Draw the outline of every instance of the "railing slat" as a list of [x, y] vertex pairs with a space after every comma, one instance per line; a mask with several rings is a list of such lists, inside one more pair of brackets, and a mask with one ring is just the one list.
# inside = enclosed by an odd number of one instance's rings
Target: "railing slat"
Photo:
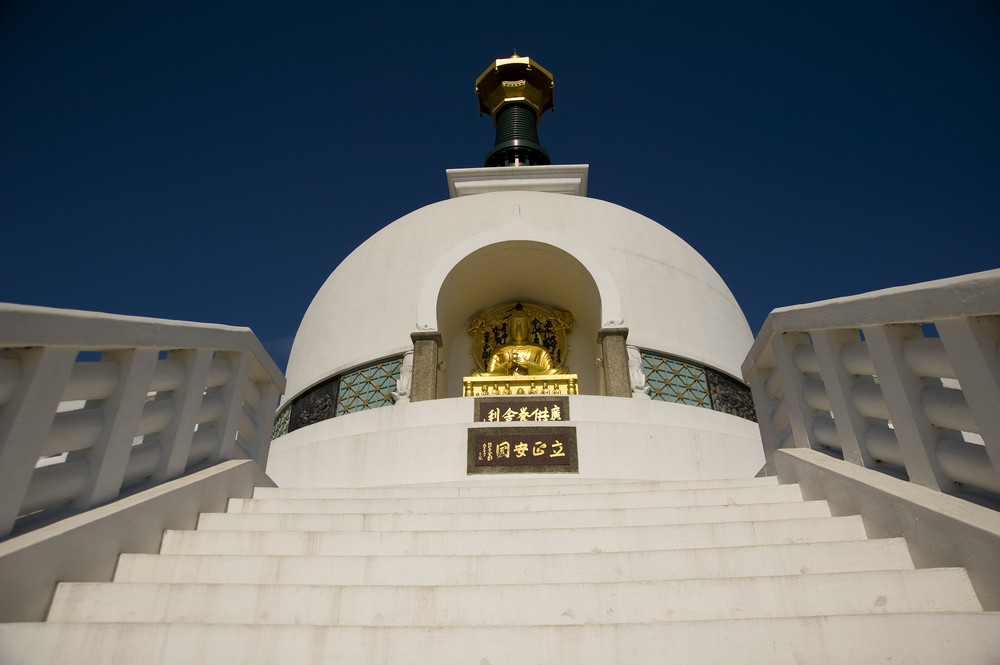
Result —
[[20, 360], [22, 378], [7, 404], [0, 411], [0, 537], [8, 535], [13, 527], [30, 484], [34, 469], [41, 453], [64, 389], [76, 359], [77, 350], [62, 348], [35, 348], [22, 351], [5, 351], [5, 358]]
[[857, 380], [851, 387], [851, 402], [863, 417], [889, 420], [889, 413], [886, 407], [881, 386], [870, 381]]
[[87, 449], [93, 446], [98, 439], [104, 427], [104, 413], [100, 407], [91, 407], [57, 413], [45, 441], [41, 455], [48, 456], [61, 453]]
[[950, 439], [942, 439], [938, 446], [938, 453], [942, 467], [951, 478], [957, 482], [967, 484], [994, 492], [1000, 493], [1000, 477], [994, 472], [986, 451], [983, 446], [961, 441], [957, 441]]
[[110, 355], [120, 363], [122, 374], [115, 393], [104, 401], [105, 426], [100, 437], [87, 455], [90, 471], [87, 487], [77, 500], [76, 507], [87, 508], [117, 497], [121, 488], [138, 424], [142, 414], [151, 380], [159, 353], [154, 349], [136, 349], [127, 351], [117, 351]]
[[920, 400], [925, 414], [931, 424], [939, 428], [978, 433], [978, 427], [962, 391], [958, 389], [936, 386], [927, 386], [922, 391]]
[[157, 437], [164, 449], [153, 477], [153, 481], [160, 482], [180, 476], [186, 468], [198, 412], [202, 403], [214, 354], [208, 349], [195, 350], [173, 351], [168, 354], [168, 359], [175, 359], [183, 363], [185, 370], [185, 378], [183, 383], [171, 393], [174, 410], [170, 425]]
[[816, 412], [805, 403], [802, 389], [804, 377], [793, 362], [792, 355], [794, 347], [799, 344], [808, 344], [808, 336], [804, 333], [786, 333], [775, 338], [771, 346], [777, 363], [777, 369], [781, 377], [783, 392], [782, 404], [786, 405], [794, 442], [796, 447], [816, 448], [817, 442], [811, 427]]
[[885, 462], [899, 466], [905, 466], [905, 461], [894, 430], [885, 425], [873, 424], [866, 429], [865, 439], [866, 445], [874, 460]]
[[956, 378], [954, 371], [940, 339], [934, 338], [908, 338], [903, 341], [902, 352], [908, 366], [917, 376], [939, 378]]
[[243, 409], [244, 397], [251, 367], [251, 359], [248, 353], [226, 353], [233, 368], [233, 372], [226, 384], [222, 387], [223, 403], [223, 410], [219, 420], [220, 424], [217, 428], [220, 436], [217, 449], [212, 453], [212, 460], [218, 460], [229, 459], [232, 455], [238, 428], [238, 418]]
[[837, 449], [841, 449], [841, 442], [834, 419], [829, 416], [823, 415], [819, 415], [813, 422], [813, 431], [816, 438], [819, 442], [825, 446]]
[[995, 351], [1000, 340], [1000, 323], [997, 316], [974, 321], [964, 318], [945, 319], [934, 323], [955, 369], [956, 376], [962, 388], [986, 446], [986, 450], [995, 475], [1000, 473], [1000, 358]]
[[774, 404], [767, 396], [766, 385], [774, 374], [774, 369], [756, 368], [749, 381], [751, 388], [751, 393], [758, 416], [758, 425], [761, 435], [765, 458], [769, 458], [774, 451], [781, 447], [781, 442], [778, 438], [778, 434], [772, 423]]
[[21, 369], [18, 360], [10, 358], [0, 358], [0, 406], [4, 405], [14, 393], [21, 380]]
[[275, 415], [280, 393], [274, 383], [266, 383], [260, 391], [260, 406], [257, 410], [255, 417], [257, 430], [249, 452], [254, 459], [265, 468], [268, 457]]
[[20, 511], [23, 515], [42, 509], [67, 505], [75, 500], [86, 488], [88, 476], [88, 465], [85, 459], [76, 459], [40, 468], [34, 473]]
[[922, 336], [919, 325], [867, 326], [863, 331], [877, 372], [883, 395], [897, 439], [905, 461], [905, 466], [911, 482], [939, 490], [951, 487], [951, 482], [942, 469], [936, 455], [936, 449], [939, 433], [926, 417], [921, 406], [920, 398], [923, 386], [920, 380], [908, 367], [903, 359], [902, 342], [908, 336]]
[[79, 362], [75, 365], [67, 383], [62, 397], [63, 401], [103, 399], [113, 394], [120, 376], [120, 369], [115, 362], [100, 361], [102, 362]]
[[842, 360], [844, 347], [858, 340], [857, 331], [813, 331], [812, 340], [820, 370], [820, 375], [827, 388], [827, 396], [845, 460], [860, 466], [869, 467], [874, 463], [865, 444], [866, 421], [848, 399], [857, 381], [856, 377], [848, 373]]

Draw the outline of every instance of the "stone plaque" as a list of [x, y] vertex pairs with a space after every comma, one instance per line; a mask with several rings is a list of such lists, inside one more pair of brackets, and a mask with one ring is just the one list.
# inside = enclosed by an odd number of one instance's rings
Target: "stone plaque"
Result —
[[467, 474], [518, 473], [578, 473], [578, 464], [575, 426], [512, 426], [505, 427], [469, 428], [468, 441]]
[[569, 420], [569, 396], [549, 395], [514, 396], [508, 395], [476, 398], [474, 404], [474, 421], [503, 423], [516, 422], [545, 422]]

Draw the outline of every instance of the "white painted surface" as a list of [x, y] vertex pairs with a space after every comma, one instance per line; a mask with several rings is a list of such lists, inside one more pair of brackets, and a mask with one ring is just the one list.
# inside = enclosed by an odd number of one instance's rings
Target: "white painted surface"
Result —
[[[250, 329], [0, 303], [0, 537], [10, 534], [20, 516], [34, 521], [69, 505], [80, 511], [114, 500], [123, 489], [152, 478], [154, 483], [167, 481], [204, 462], [249, 457], [266, 464], [275, 405], [286, 381]], [[100, 361], [77, 360], [81, 351], [101, 351]], [[60, 464], [39, 464], [57, 455]]]
[[471, 530], [493, 530], [503, 528], [534, 529], [559, 525], [559, 529], [581, 526], [642, 526], [662, 524], [728, 522], [743, 520], [782, 519], [830, 516], [828, 506], [822, 501], [807, 502], [701, 506], [626, 508], [606, 508], [517, 511], [472, 511], [471, 506], [461, 512], [418, 514], [404, 512], [382, 513], [359, 512], [351, 513], [219, 513], [202, 515], [197, 527], [206, 531], [328, 531], [333, 529], [440, 531], [452, 529]]
[[0, 621], [31, 621], [43, 619], [56, 584], [61, 581], [107, 581], [113, 577], [117, 556], [122, 552], [156, 552], [166, 528], [194, 528], [199, 511], [224, 510], [227, 499], [234, 496], [249, 496], [255, 484], [268, 483], [260, 467], [252, 460], [231, 460], [155, 486], [147, 490], [76, 515], [0, 543]]
[[[251, 522], [213, 531], [209, 515], [195, 532], [167, 531], [161, 555], [123, 555], [114, 583], [61, 585], [46, 624], [0, 625], [0, 656], [6, 662], [273, 662], [445, 662], [660, 663], [667, 652], [688, 663], [802, 663], [936, 662], [992, 663], [1000, 653], [1000, 615], [983, 612], [963, 569], [914, 570], [902, 540], [868, 541], [858, 517], [828, 517], [825, 502], [800, 502], [798, 488], [765, 479], [671, 483], [592, 482], [585, 480], [505, 478], [482, 484], [477, 480], [438, 486], [373, 489], [262, 490], [258, 499], [231, 502], [231, 510], [267, 506], [287, 512], [229, 514], [229, 518], [278, 517], [279, 529], [257, 532]], [[463, 528], [463, 509], [488, 514], [491, 501], [514, 512], [500, 512], [494, 528]], [[820, 508], [823, 516], [793, 518], [770, 512], [775, 505]], [[317, 518], [331, 530], [295, 531], [296, 522]], [[551, 523], [527, 529], [541, 515]], [[727, 510], [732, 521], [711, 523]], [[403, 531], [408, 522], [430, 530]]]
[[611, 582], [695, 578], [741, 577], [881, 570], [905, 570], [914, 568], [903, 539], [885, 539], [763, 545], [709, 549], [674, 549], [595, 553], [508, 555], [499, 554], [404, 556], [379, 555], [359, 556], [303, 556], [122, 554], [115, 577], [115, 581], [159, 583], [241, 583], [302, 585], [321, 580], [331, 585], [413, 584], [415, 580], [434, 585], [479, 584], [505, 584], [511, 581], [510, 570], [518, 570], [517, 581], [524, 584]]
[[679, 615], [690, 621], [870, 613], [945, 612], [978, 612], [982, 610], [963, 569], [940, 569], [776, 576], [624, 582], [479, 585], [384, 585], [366, 586], [225, 584], [221, 585], [132, 583], [98, 584], [60, 584], [47, 621], [110, 622], [181, 622], [335, 626], [462, 626], [619, 624], [669, 621]]
[[[1000, 421], [996, 407], [1000, 384], [1000, 269], [772, 311], [743, 364], [743, 377], [752, 385], [762, 438], [769, 452], [778, 447], [816, 448], [821, 445], [839, 451], [854, 464], [874, 467], [877, 460], [903, 467], [910, 481], [946, 492], [962, 491], [964, 486], [1000, 493]], [[941, 336], [925, 337], [920, 324], [935, 324]]]
[[483, 193], [501, 191], [536, 191], [581, 196], [586, 196], [589, 165], [545, 165], [541, 166], [493, 167], [455, 169], [448, 169], [446, 173], [450, 198]]
[[523, 529], [465, 532], [396, 531], [392, 532], [273, 532], [165, 531], [160, 552], [171, 554], [237, 554], [253, 551], [264, 554], [289, 556], [363, 555], [377, 549], [383, 553], [397, 555], [451, 555], [502, 554], [559, 554], [577, 552], [619, 552], [641, 549], [692, 549], [862, 539], [865, 535], [863, 523], [858, 516], [720, 523], [668, 525], [659, 526], [558, 529]]
[[[599, 354], [596, 338], [601, 325], [610, 322], [629, 327], [629, 344], [683, 356], [735, 375], [752, 339], [745, 317], [721, 278], [695, 250], [658, 223], [614, 204], [584, 197], [529, 191], [507, 191], [464, 196], [426, 206], [381, 229], [340, 264], [319, 291], [302, 320], [288, 364], [288, 398], [324, 378], [379, 358], [402, 353], [411, 347], [409, 334], [416, 329], [438, 329], [443, 337], [442, 359], [446, 361], [445, 396], [460, 396], [460, 378], [473, 368], [466, 323], [475, 313], [520, 298], [573, 312], [578, 324], [570, 336], [569, 367], [580, 376], [581, 392], [597, 393], [594, 363]], [[386, 288], [370, 289], [373, 274], [387, 274]], [[367, 321], [378, 321], [378, 326], [358, 327]]]
[[665, 654], [684, 654], [684, 662], [700, 665], [798, 665], [802, 663], [865, 663], [904, 662], [910, 665], [937, 665], [954, 661], [966, 665], [993, 665], [1000, 660], [1000, 617], [990, 614], [956, 615], [930, 613], [871, 616], [838, 616], [591, 626], [507, 626], [435, 628], [268, 626], [173, 624], [65, 624], [0, 626], [0, 658], [13, 663], [48, 663], [81, 661], [108, 663], [234, 664], [325, 663], [325, 653], [335, 653], [342, 662], [399, 664], [429, 662], [443, 665], [494, 664], [542, 662], [551, 664], [584, 665], [626, 662], [637, 665], [661, 665]]
[[[267, 473], [281, 487], [342, 487], [392, 485], [468, 479], [466, 463], [469, 427], [489, 426], [488, 422], [473, 425], [473, 397], [400, 404], [356, 413], [323, 421], [278, 438], [271, 445]], [[765, 464], [756, 423], [707, 409], [659, 401], [577, 395], [569, 397], [571, 420], [562, 424], [576, 426], [579, 456], [579, 477], [668, 480], [697, 480], [751, 477]]]

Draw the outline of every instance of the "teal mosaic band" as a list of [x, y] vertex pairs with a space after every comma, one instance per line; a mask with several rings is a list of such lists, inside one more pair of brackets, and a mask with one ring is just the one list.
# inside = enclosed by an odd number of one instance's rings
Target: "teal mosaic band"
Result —
[[685, 404], [710, 409], [756, 422], [756, 415], [750, 389], [745, 383], [723, 373], [685, 359], [647, 350], [641, 350], [642, 367], [652, 399]]
[[290, 432], [334, 417], [393, 404], [391, 395], [396, 389], [402, 366], [402, 357], [386, 359], [363, 366], [325, 380], [311, 387], [282, 408], [276, 419], [273, 432], [274, 439]]
[[711, 409], [712, 405], [705, 368], [689, 361], [648, 351], [641, 351], [642, 368], [647, 384], [650, 388], [650, 397], [655, 400], [679, 403]]
[[402, 358], [393, 358], [377, 362], [341, 375], [336, 410], [337, 416], [392, 404], [391, 392], [395, 391], [402, 364]]
[[287, 406], [281, 410], [275, 419], [273, 427], [272, 440], [284, 435], [288, 433], [291, 411], [290, 406]]

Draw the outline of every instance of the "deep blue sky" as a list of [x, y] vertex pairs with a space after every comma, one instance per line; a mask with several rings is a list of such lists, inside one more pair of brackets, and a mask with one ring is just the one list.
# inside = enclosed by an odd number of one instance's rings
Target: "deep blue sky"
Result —
[[[478, 116], [472, 83], [492, 60], [518, 50], [554, 73], [556, 110], [542, 119], [539, 138], [556, 163], [590, 163], [590, 195], [642, 212], [679, 234], [714, 265], [734, 292], [755, 332], [775, 307], [1000, 267], [1000, 4], [994, 0], [789, 2], [525, 3], [377, 3], [208, 1], [0, 1], [0, 301], [250, 326], [283, 368], [298, 323], [314, 293], [343, 257], [373, 232], [413, 209], [448, 197], [444, 169], [480, 166], [494, 139], [491, 122]], [[401, 277], [388, 266], [373, 266], [371, 284], [358, 285], [360, 298]]]

